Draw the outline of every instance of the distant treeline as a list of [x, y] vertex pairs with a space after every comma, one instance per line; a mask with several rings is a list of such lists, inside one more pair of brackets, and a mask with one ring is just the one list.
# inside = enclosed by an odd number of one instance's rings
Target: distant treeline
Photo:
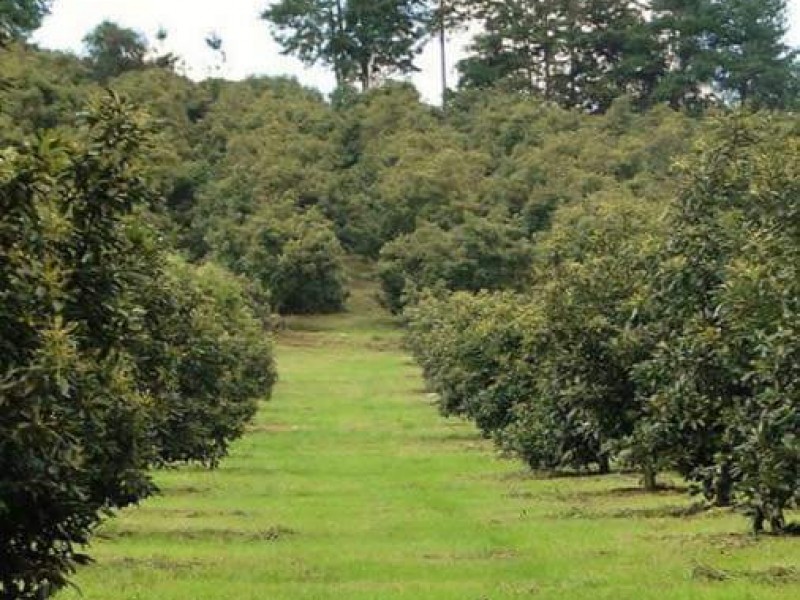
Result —
[[285, 51], [310, 64], [324, 64], [332, 69], [341, 88], [358, 82], [365, 91], [389, 75], [413, 72], [415, 55], [434, 37], [442, 38], [442, 52], [446, 52], [446, 35], [457, 31], [475, 31], [465, 58], [458, 63], [459, 89], [503, 89], [554, 102], [565, 108], [604, 113], [619, 96], [628, 96], [637, 107], [644, 108], [666, 102], [674, 108], [700, 110], [715, 103], [768, 108], [796, 107], [800, 82], [797, 53], [783, 42], [787, 31], [786, 0], [420, 0], [383, 1], [369, 0], [281, 0], [262, 13]]

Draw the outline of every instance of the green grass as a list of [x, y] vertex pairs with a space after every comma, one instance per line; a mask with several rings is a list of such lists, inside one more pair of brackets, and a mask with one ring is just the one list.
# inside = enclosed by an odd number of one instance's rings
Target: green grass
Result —
[[[752, 538], [742, 517], [726, 511], [675, 517], [692, 502], [680, 489], [647, 495], [638, 491], [635, 476], [536, 479], [517, 463], [497, 458], [490, 444], [478, 438], [470, 425], [439, 417], [414, 365], [400, 347], [400, 332], [359, 293], [354, 300], [357, 314], [289, 320], [277, 343], [281, 380], [273, 400], [265, 403], [250, 431], [218, 471], [184, 468], [158, 474], [163, 495], [106, 523], [91, 550], [97, 564], [81, 570], [75, 581], [87, 600], [412, 599], [498, 600], [515, 598], [592, 599], [770, 599], [800, 597], [800, 545], [797, 539]], [[81, 598], [76, 590], [61, 593], [60, 600]]]

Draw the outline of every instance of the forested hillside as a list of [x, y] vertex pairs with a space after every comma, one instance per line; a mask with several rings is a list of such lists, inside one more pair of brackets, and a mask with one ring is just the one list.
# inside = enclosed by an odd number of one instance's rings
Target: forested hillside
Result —
[[[656, 491], [662, 474], [678, 474], [706, 504], [743, 511], [755, 533], [791, 534], [798, 528], [789, 518], [800, 502], [800, 73], [796, 52], [784, 44], [785, 2], [744, 0], [638, 3], [603, 1], [345, 2], [274, 2], [262, 15], [288, 54], [332, 68], [339, 86], [330, 98], [287, 77], [192, 81], [179, 72], [177, 57], [153, 48], [140, 33], [106, 21], [87, 34], [83, 56], [44, 50], [26, 41], [50, 6], [44, 1], [0, 0], [0, 597], [43, 598], [63, 587], [76, 566], [88, 561], [82, 549], [107, 514], [155, 494], [152, 471], [189, 462], [215, 469], [270, 393], [277, 376], [271, 341], [280, 316], [346, 312], [354, 265], [374, 264], [382, 306], [396, 317], [443, 415], [466, 417], [503, 452], [544, 476], [637, 471], [646, 490]], [[413, 70], [422, 42], [477, 23], [478, 31], [441, 106], [428, 105], [411, 84], [390, 80]]]

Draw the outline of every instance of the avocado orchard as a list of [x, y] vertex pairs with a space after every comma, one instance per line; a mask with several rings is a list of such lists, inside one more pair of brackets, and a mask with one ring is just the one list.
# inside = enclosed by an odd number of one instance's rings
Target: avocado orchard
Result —
[[409, 343], [432, 389], [439, 393], [442, 412], [469, 417], [501, 446], [538, 469], [593, 468], [606, 473], [614, 462], [640, 468], [646, 487], [655, 488], [657, 472], [674, 468], [716, 505], [738, 505], [750, 515], [755, 532], [768, 522], [775, 533], [785, 529], [784, 511], [800, 501], [800, 394], [798, 390], [800, 239], [797, 205], [800, 177], [800, 137], [791, 118], [735, 115], [721, 119], [683, 166], [683, 184], [665, 210], [660, 202], [606, 191], [587, 205], [571, 205], [556, 212], [552, 228], [539, 239], [533, 286], [521, 294], [429, 295], [407, 310]]
[[[105, 515], [155, 493], [149, 469], [190, 462], [214, 468], [242, 433], [276, 378], [269, 335], [263, 330], [272, 313], [324, 313], [345, 310], [348, 254], [376, 262], [382, 300], [408, 327], [407, 339], [444, 414], [470, 418], [500, 448], [538, 471], [638, 469], [647, 488], [657, 488], [660, 474], [678, 473], [711, 502], [745, 508], [755, 530], [785, 531], [787, 510], [798, 506], [798, 129], [793, 112], [730, 116], [732, 105], [781, 109], [797, 106], [796, 54], [780, 44], [747, 46], [740, 54], [736, 39], [747, 11], [731, 16], [713, 56], [698, 47], [693, 11], [721, 3], [659, 3], [678, 18], [669, 31], [694, 30], [686, 39], [687, 78], [660, 63], [665, 46], [649, 47], [653, 32], [624, 3], [566, 3], [615, 26], [599, 36], [553, 24], [538, 31], [518, 29], [517, 10], [531, 23], [549, 20], [533, 3], [448, 3], [450, 21], [470, 4], [496, 29], [476, 39], [461, 89], [448, 95], [446, 111], [425, 104], [410, 83], [373, 84], [374, 74], [410, 69], [423, 29], [414, 30], [385, 62], [362, 60], [385, 32], [359, 31], [375, 19], [374, 3], [351, 3], [346, 34], [359, 37], [350, 57], [334, 52], [319, 59], [340, 66], [343, 82], [364, 78], [366, 93], [340, 87], [329, 99], [289, 78], [192, 81], [175, 72], [170, 57], [147, 61], [144, 48], [126, 65], [104, 37], [89, 57], [46, 51], [23, 41], [51, 4], [37, 1], [16, 1], [11, 19], [0, 9], [0, 594], [8, 598], [45, 598], [87, 559], [80, 550]], [[572, 35], [579, 69], [566, 74], [529, 53], [521, 65], [507, 45], [551, 40], [547, 27]], [[756, 15], [775, 8], [759, 39], [775, 41], [782, 23], [781, 2], [743, 2]], [[286, 2], [266, 16], [289, 36], [304, 2]], [[432, 18], [426, 3], [408, 2], [406, 17]], [[624, 43], [607, 61], [601, 51], [626, 31]], [[747, 77], [751, 65], [772, 65], [765, 79]], [[732, 69], [699, 72], [721, 56]], [[730, 97], [698, 97], [709, 85]], [[637, 60], [640, 49], [655, 62], [656, 71]], [[312, 2], [326, 16], [332, 2]]]
[[138, 502], [155, 491], [148, 468], [183, 460], [215, 465], [255, 411], [256, 399], [267, 397], [275, 377], [270, 348], [260, 324], [249, 309], [240, 282], [212, 267], [194, 268], [166, 258], [155, 234], [137, 214], [151, 199], [147, 185], [139, 175], [138, 159], [146, 138], [142, 115], [112, 95], [90, 107], [84, 130], [70, 141], [46, 135], [34, 146], [5, 149], [0, 160], [0, 424], [0, 595], [7, 598], [40, 598], [65, 585], [68, 573], [89, 558], [78, 551], [108, 512]]

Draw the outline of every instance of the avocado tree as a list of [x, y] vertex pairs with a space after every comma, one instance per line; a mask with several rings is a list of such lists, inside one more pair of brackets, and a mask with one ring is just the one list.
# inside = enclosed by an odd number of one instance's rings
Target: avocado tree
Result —
[[649, 410], [644, 424], [658, 433], [651, 437], [676, 468], [719, 505], [740, 504], [752, 515], [756, 531], [768, 520], [776, 531], [783, 530], [783, 510], [797, 501], [799, 468], [797, 364], [798, 341], [797, 268], [799, 229], [797, 203], [800, 148], [795, 127], [777, 118], [739, 116], [724, 120], [687, 166], [687, 182], [673, 210], [664, 251], [652, 281], [652, 325], [660, 341], [651, 358], [642, 363], [639, 375], [642, 388], [647, 391]]
[[481, 290], [522, 289], [529, 282], [532, 257], [531, 246], [518, 227], [501, 221], [471, 216], [461, 224], [447, 230], [435, 225], [423, 224], [412, 233], [399, 237], [385, 246], [381, 253], [379, 272], [385, 305], [394, 313], [399, 313], [422, 289], [437, 288], [453, 291], [460, 290], [477, 292]]
[[180, 462], [194, 462], [213, 467], [226, 455], [230, 443], [242, 435], [246, 425], [256, 412], [259, 400], [267, 399], [276, 377], [271, 342], [250, 306], [249, 296], [240, 279], [211, 262], [197, 268], [176, 257], [169, 257], [157, 278], [144, 282], [137, 294], [141, 302], [141, 324], [137, 332], [126, 344], [133, 361], [138, 388], [150, 399], [149, 427], [155, 465], [160, 466]]
[[95, 106], [89, 115], [87, 141], [70, 143], [47, 137], [38, 145], [22, 151], [6, 150], [0, 159], [0, 280], [3, 292], [0, 298], [0, 539], [0, 595], [7, 598], [39, 598], [64, 585], [74, 566], [88, 559], [77, 550], [108, 511], [140, 501], [154, 490], [146, 470], [150, 460], [147, 400], [134, 383], [131, 362], [118, 341], [129, 336], [137, 316], [128, 291], [149, 272], [141, 270], [139, 245], [125, 220], [134, 207], [147, 200], [147, 191], [131, 163], [144, 134], [140, 123], [121, 102], [110, 100]]
[[90, 560], [80, 551], [100, 522], [114, 510], [137, 503], [155, 491], [147, 469], [180, 461], [194, 461], [214, 467], [232, 442], [242, 434], [259, 398], [267, 398], [275, 376], [270, 345], [238, 279], [216, 266], [190, 267], [177, 260], [167, 261], [149, 221], [147, 208], [154, 199], [139, 162], [147, 136], [147, 117], [112, 95], [91, 105], [85, 124], [70, 141], [44, 134], [38, 144], [3, 150], [0, 160], [0, 450], [0, 597], [39, 600], [64, 586], [75, 567]]
[[272, 204], [264, 203], [255, 215], [243, 224], [226, 223], [211, 240], [215, 256], [235, 272], [246, 276], [258, 286], [274, 310], [287, 314], [328, 313], [342, 310], [347, 297], [347, 285], [344, 267], [344, 253], [331, 225], [315, 208], [301, 213], [285, 201]]

